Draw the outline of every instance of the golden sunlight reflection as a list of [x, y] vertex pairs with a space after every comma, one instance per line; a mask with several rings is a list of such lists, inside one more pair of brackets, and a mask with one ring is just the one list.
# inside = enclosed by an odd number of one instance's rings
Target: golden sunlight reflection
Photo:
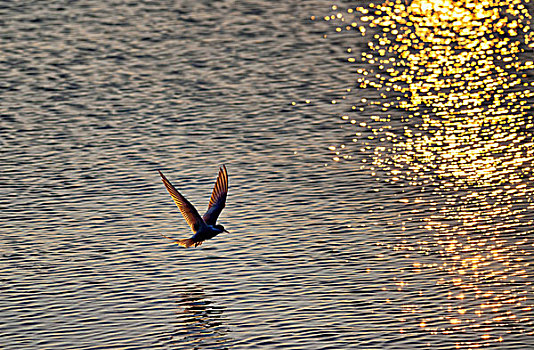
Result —
[[[353, 8], [332, 8], [332, 14], [323, 18], [335, 24], [338, 35], [354, 31], [368, 39], [366, 52], [361, 48], [347, 48], [349, 62], [356, 65], [356, 87], [368, 91], [365, 98], [357, 99], [341, 119], [356, 126], [357, 131], [352, 140], [358, 148], [331, 146], [334, 162], [352, 158], [353, 150], [368, 155], [361, 166], [392, 185], [419, 190], [420, 195], [398, 199], [404, 204], [426, 203], [431, 207], [422, 222], [429, 235], [411, 243], [415, 250], [439, 257], [439, 263], [414, 262], [414, 274], [437, 269], [449, 277], [437, 279], [436, 284], [444, 286], [442, 298], [445, 302], [445, 316], [404, 318], [402, 332], [411, 328], [449, 335], [475, 333], [474, 341], [458, 341], [457, 348], [476, 347], [505, 341], [509, 333], [534, 333], [533, 299], [534, 290], [532, 270], [534, 207], [534, 119], [532, 110], [534, 99], [532, 22], [525, 1], [438, 1], [416, 0], [406, 3], [397, 0]], [[409, 314], [423, 313], [423, 307], [407, 304], [404, 313]], [[396, 249], [403, 250], [411, 244], [402, 243]]]

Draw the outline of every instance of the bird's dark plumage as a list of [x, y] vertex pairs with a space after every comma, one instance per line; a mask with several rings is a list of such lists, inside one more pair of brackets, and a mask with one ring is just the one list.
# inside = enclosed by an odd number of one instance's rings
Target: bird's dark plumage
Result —
[[185, 247], [196, 246], [201, 245], [203, 241], [214, 237], [218, 234], [223, 232], [227, 232], [222, 225], [216, 225], [217, 219], [225, 206], [228, 189], [228, 174], [224, 164], [220, 169], [210, 200], [206, 213], [201, 217], [196, 209], [170, 182], [158, 169], [158, 171], [166, 188], [181, 212], [194, 234], [191, 238], [187, 239], [176, 240], [175, 242]]
[[207, 210], [203, 217], [204, 221], [209, 225], [215, 225], [218, 217], [224, 208], [227, 196], [228, 188], [228, 177], [226, 168], [224, 165], [220, 168], [219, 172], [216, 183], [215, 183]]

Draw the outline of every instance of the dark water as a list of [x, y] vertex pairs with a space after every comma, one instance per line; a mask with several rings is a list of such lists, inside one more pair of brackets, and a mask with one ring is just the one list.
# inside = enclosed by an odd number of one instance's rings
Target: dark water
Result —
[[[0, 4], [0, 166], [0, 349], [468, 349], [472, 348], [527, 349], [534, 341], [533, 303], [534, 140], [533, 5], [529, 2], [402, 2], [246, 1], [130, 2], [126, 1], [32, 2]], [[155, 169], [162, 169], [173, 183], [203, 212], [220, 164], [229, 167], [230, 193], [221, 221], [230, 232], [187, 251], [161, 238], [160, 233], [183, 239], [191, 233], [163, 186]]]

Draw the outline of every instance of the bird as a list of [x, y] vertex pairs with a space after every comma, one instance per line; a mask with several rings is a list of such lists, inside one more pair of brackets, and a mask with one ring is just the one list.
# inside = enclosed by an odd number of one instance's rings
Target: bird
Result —
[[220, 167], [217, 179], [214, 186], [206, 213], [201, 217], [196, 209], [171, 183], [163, 174], [159, 169], [158, 171], [167, 190], [178, 207], [186, 221], [189, 225], [194, 234], [191, 238], [176, 240], [161, 234], [165, 238], [170, 239], [181, 246], [188, 248], [192, 246], [197, 247], [201, 245], [204, 241], [212, 238], [223, 232], [230, 233], [221, 225], [216, 223], [217, 219], [225, 206], [228, 192], [228, 173], [224, 164]]

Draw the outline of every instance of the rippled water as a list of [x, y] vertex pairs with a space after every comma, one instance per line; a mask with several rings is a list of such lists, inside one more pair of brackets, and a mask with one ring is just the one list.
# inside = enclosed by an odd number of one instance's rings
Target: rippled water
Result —
[[[534, 139], [533, 4], [529, 2], [354, 2], [336, 3], [313, 0], [277, 3], [265, 1], [139, 2], [30, 2], [0, 5], [0, 107], [1, 183], [0, 208], [0, 349], [427, 349], [477, 348], [526, 349], [534, 342], [533, 303]], [[159, 236], [188, 237], [190, 231], [159, 179], [158, 168], [201, 210], [206, 206], [219, 165], [225, 163], [230, 173], [230, 194], [220, 222], [230, 231], [195, 249], [184, 250]]]

